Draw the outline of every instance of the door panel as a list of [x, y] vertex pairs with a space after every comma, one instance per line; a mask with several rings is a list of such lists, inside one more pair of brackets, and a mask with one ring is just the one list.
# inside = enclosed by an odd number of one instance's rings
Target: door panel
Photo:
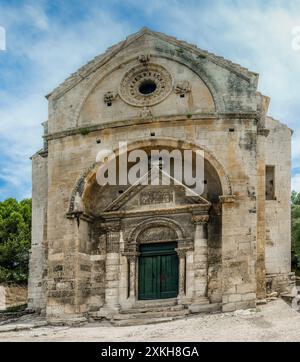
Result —
[[165, 244], [150, 244], [142, 245], [140, 249], [139, 268], [139, 299], [153, 299], [172, 298], [177, 296], [178, 292], [178, 258], [175, 251], [176, 243], [167, 243]]
[[178, 258], [176, 253], [171, 255], [166, 255], [161, 257], [161, 272], [160, 276], [161, 284], [160, 288], [161, 298], [168, 298], [177, 297], [178, 291]]
[[139, 287], [140, 285], [139, 295], [140, 299], [155, 299], [159, 298], [159, 281], [156, 275], [159, 275], [160, 269], [159, 261], [157, 257], [149, 256], [145, 256], [140, 258], [139, 275]]

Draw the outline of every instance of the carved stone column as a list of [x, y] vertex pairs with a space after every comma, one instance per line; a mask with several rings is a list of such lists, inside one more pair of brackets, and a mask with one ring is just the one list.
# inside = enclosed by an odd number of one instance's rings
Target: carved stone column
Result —
[[185, 289], [186, 279], [186, 249], [177, 248], [176, 251], [178, 255], [179, 261], [179, 278], [178, 282], [179, 282], [178, 288], [179, 286], [179, 291], [178, 298], [179, 302], [182, 302], [185, 297], [186, 293]]
[[133, 303], [136, 299], [136, 265], [138, 257], [139, 254], [136, 252], [137, 253], [127, 254], [127, 258], [129, 262], [129, 297]]
[[204, 304], [209, 303], [207, 296], [207, 290], [208, 268], [208, 251], [207, 228], [207, 224], [209, 219], [209, 215], [195, 215], [192, 217], [192, 221], [195, 225], [194, 244], [194, 290], [193, 303], [198, 304]]
[[120, 307], [119, 302], [119, 277], [120, 255], [119, 251], [120, 245], [120, 227], [119, 222], [111, 222], [103, 224], [106, 231], [106, 253], [105, 276], [105, 301], [104, 305], [100, 310], [100, 315], [105, 317], [110, 318], [116, 313], [118, 313]]

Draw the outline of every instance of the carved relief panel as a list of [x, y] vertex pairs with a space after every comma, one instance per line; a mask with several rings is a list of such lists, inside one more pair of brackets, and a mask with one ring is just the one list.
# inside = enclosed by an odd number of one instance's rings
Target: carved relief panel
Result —
[[168, 227], [164, 226], [156, 226], [158, 227], [154, 227], [148, 228], [144, 231], [139, 234], [137, 242], [141, 243], [163, 241], [175, 240], [177, 239], [177, 235], [175, 231]]

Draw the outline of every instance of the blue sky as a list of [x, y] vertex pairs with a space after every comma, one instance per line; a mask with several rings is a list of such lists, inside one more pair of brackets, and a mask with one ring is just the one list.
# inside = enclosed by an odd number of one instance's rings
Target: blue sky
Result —
[[293, 163], [292, 188], [300, 192], [300, 127], [298, 120], [300, 113], [300, 50], [293, 47], [293, 30], [300, 26], [300, 0], [245, 1], [241, 0], [211, 1], [175, 0], [125, 0], [81, 0], [35, 0], [30, 1], [0, 0], [0, 26], [5, 27], [7, 36], [7, 51], [0, 51], [0, 201], [10, 196], [19, 199], [31, 196], [31, 164], [29, 157], [42, 146], [42, 130], [41, 123], [47, 119], [47, 101], [43, 97], [79, 67], [112, 45], [144, 26], [172, 35], [236, 62], [260, 74], [259, 88], [261, 92], [271, 97], [270, 115], [284, 122], [295, 131], [293, 138]]

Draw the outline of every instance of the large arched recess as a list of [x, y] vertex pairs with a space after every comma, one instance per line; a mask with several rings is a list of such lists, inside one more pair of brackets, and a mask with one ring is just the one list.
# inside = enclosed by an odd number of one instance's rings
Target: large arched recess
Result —
[[[210, 220], [208, 226], [208, 295], [211, 301], [217, 303], [221, 302], [222, 296], [221, 276], [222, 262], [222, 210], [219, 198], [220, 195], [232, 195], [232, 190], [230, 181], [222, 165], [210, 151], [192, 142], [175, 140], [168, 138], [153, 139], [141, 139], [128, 144], [128, 152], [137, 149], [178, 149], [203, 150], [204, 154], [206, 171], [209, 180], [208, 185], [211, 181], [211, 185], [212, 192], [208, 192], [208, 199], [212, 205], [210, 212]], [[72, 193], [70, 205], [69, 213], [75, 213], [79, 210], [74, 210], [75, 200], [82, 208], [79, 212], [96, 218], [107, 206], [111, 202], [119, 196], [119, 186], [98, 186], [96, 179], [96, 175], [98, 164], [94, 164], [87, 170], [83, 172], [76, 185]], [[90, 250], [94, 249], [93, 241], [91, 241]], [[119, 151], [115, 149], [115, 155], [119, 157]], [[93, 229], [96, 226], [92, 224], [89, 226]], [[189, 236], [193, 239], [193, 234]]]
[[[218, 192], [219, 195], [232, 195], [232, 189], [230, 180], [222, 165], [212, 153], [207, 148], [189, 141], [183, 141], [170, 138], [157, 138], [155, 139], [140, 139], [130, 143], [127, 146], [127, 151], [129, 152], [136, 149], [180, 149], [178, 150], [188, 149], [193, 151], [200, 150], [204, 151], [205, 164], [208, 170], [211, 171], [212, 177], [219, 183]], [[76, 210], [76, 200], [81, 199], [79, 203], [83, 209], [80, 211], [84, 211], [88, 213], [93, 213], [89, 206], [89, 200], [96, 199], [91, 195], [95, 193], [95, 188], [100, 188], [96, 180], [96, 175], [98, 167], [98, 163], [94, 163], [87, 169], [83, 171], [80, 177], [76, 182], [71, 195], [68, 213], [71, 213]], [[115, 149], [114, 153], [117, 158], [120, 154], [119, 149]]]

